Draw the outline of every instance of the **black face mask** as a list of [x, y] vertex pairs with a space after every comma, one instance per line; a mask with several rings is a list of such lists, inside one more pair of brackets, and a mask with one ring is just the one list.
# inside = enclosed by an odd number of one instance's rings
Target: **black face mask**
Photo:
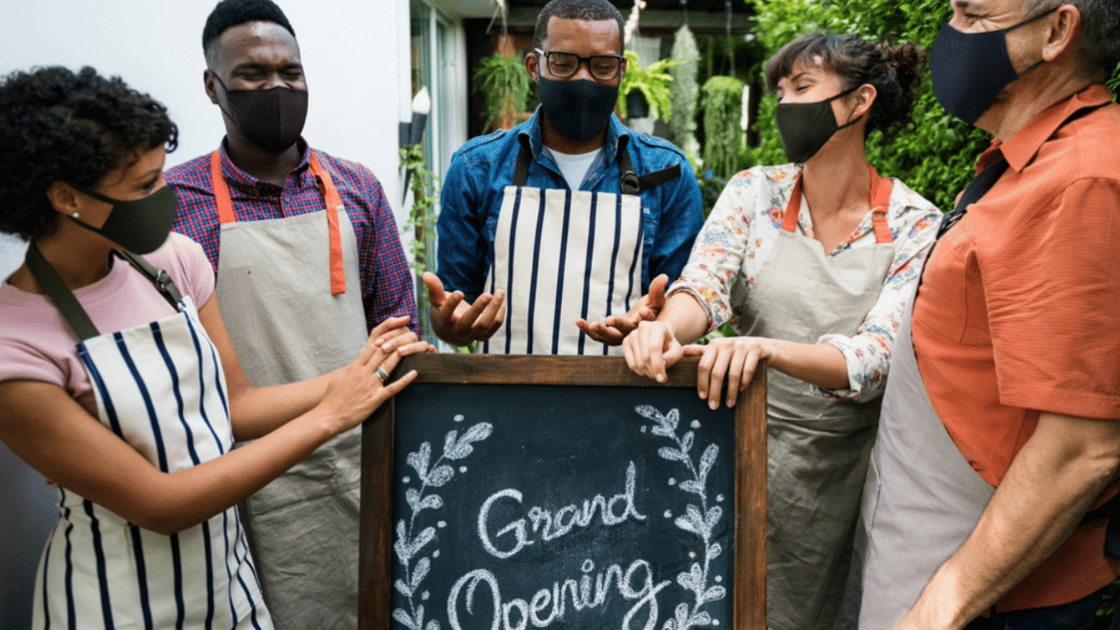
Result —
[[553, 128], [564, 138], [573, 142], [583, 142], [589, 140], [604, 129], [617, 102], [619, 87], [588, 80], [551, 80], [539, 75], [539, 88], [542, 108]]
[[1002, 90], [1018, 78], [1042, 64], [1042, 60], [1017, 74], [1009, 59], [1005, 34], [1052, 13], [1056, 7], [1005, 29], [975, 33], [963, 33], [947, 24], [943, 25], [933, 44], [930, 59], [931, 78], [936, 98], [948, 112], [970, 124], [974, 123], [991, 105]]
[[177, 197], [170, 187], [164, 186], [147, 196], [136, 200], [122, 201], [111, 198], [79, 185], [67, 182], [71, 187], [93, 198], [112, 205], [113, 209], [103, 225], [99, 229], [72, 217], [68, 217], [75, 223], [84, 228], [102, 236], [128, 251], [138, 254], [148, 254], [162, 246], [170, 233], [177, 209]]
[[268, 152], [278, 154], [292, 146], [299, 138], [305, 123], [308, 107], [308, 92], [281, 86], [264, 90], [229, 90], [215, 74], [215, 79], [225, 91], [230, 111], [223, 110], [246, 139]]
[[837, 125], [830, 102], [854, 92], [861, 85], [856, 85], [829, 98], [814, 103], [779, 103], [775, 111], [775, 120], [787, 158], [793, 163], [803, 163], [812, 158], [836, 132], [856, 123], [858, 119], [841, 126]]

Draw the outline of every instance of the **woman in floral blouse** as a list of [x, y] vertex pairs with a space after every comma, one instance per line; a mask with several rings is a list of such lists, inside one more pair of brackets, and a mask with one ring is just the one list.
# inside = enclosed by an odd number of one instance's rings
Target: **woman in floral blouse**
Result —
[[[925, 53], [915, 45], [871, 44], [856, 36], [812, 33], [787, 44], [767, 64], [766, 83], [780, 98], [775, 117], [790, 164], [754, 168], [737, 174], [724, 190], [695, 243], [689, 261], [655, 321], [644, 321], [623, 341], [627, 360], [633, 371], [661, 381], [667, 367], [686, 355], [701, 356], [697, 391], [715, 409], [723, 396], [730, 407], [751, 379], [759, 359], [768, 361], [768, 626], [773, 630], [829, 629], [837, 617], [848, 571], [855, 520], [895, 334], [941, 219], [937, 208], [894, 178], [880, 178], [866, 160], [864, 141], [871, 129], [894, 132], [907, 124]], [[742, 336], [716, 339], [704, 346], [688, 345], [729, 320]]]

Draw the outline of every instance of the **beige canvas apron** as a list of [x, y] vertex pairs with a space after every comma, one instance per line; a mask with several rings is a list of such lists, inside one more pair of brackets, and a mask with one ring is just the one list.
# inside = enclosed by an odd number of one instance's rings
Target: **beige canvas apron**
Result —
[[[878, 400], [865, 403], [827, 398], [805, 382], [771, 369], [768, 374], [768, 488], [767, 623], [772, 630], [830, 629], [839, 612], [851, 554], [851, 544], [866, 467], [879, 413]], [[732, 291], [731, 304], [741, 322], [742, 334], [813, 344], [824, 334], [854, 335], [877, 299], [896, 251], [885, 219], [893, 182], [871, 171], [871, 206], [877, 244], [867, 248], [849, 248], [827, 255], [819, 242], [796, 231], [798, 215], [807, 210], [802, 200], [800, 176], [794, 186], [777, 243], [756, 274], [753, 286], [742, 272]]]
[[[356, 237], [329, 174], [311, 153], [311, 172], [322, 186], [326, 209], [293, 217], [246, 222], [236, 222], [216, 151], [210, 165], [222, 226], [216, 291], [223, 317], [246, 375], [253, 386], [268, 386], [313, 378], [348, 364], [357, 356], [368, 337], [361, 295]], [[352, 629], [357, 625], [357, 570], [360, 458], [360, 428], [356, 428], [333, 439], [249, 499], [247, 517], [253, 550], [266, 600], [279, 630]]]

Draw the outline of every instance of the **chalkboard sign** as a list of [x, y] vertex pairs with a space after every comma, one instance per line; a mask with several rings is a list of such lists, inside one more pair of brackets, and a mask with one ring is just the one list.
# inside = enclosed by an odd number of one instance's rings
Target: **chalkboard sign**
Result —
[[408, 359], [399, 370], [418, 369], [421, 377], [367, 421], [363, 433], [363, 452], [360, 628], [430, 630], [570, 628], [638, 630], [702, 628], [765, 628], [765, 386], [760, 376], [734, 409], [711, 410], [695, 395], [696, 359], [674, 366], [667, 386], [634, 376], [620, 358], [428, 355]]

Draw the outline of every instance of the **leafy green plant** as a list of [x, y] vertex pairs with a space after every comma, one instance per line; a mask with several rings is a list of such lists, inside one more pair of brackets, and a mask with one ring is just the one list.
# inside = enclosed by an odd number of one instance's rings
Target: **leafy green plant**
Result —
[[705, 138], [703, 157], [705, 166], [721, 178], [730, 178], [738, 169], [739, 157], [745, 138], [741, 128], [743, 82], [733, 77], [721, 76], [713, 76], [701, 87]]
[[618, 108], [625, 112], [625, 97], [630, 91], [637, 90], [644, 95], [649, 105], [651, 117], [668, 120], [672, 110], [669, 85], [674, 81], [668, 70], [679, 63], [673, 60], [659, 60], [644, 69], [636, 52], [626, 49], [627, 66], [619, 87]]
[[483, 93], [486, 98], [485, 112], [487, 116], [486, 129], [490, 128], [505, 114], [511, 114], [524, 111], [530, 91], [530, 80], [521, 60], [517, 57], [509, 57], [496, 53], [482, 60], [474, 76], [475, 90]]
[[1120, 92], [1120, 63], [1114, 70], [1111, 78], [1108, 82], [1114, 93], [1114, 101], [1118, 95], [1117, 93]]
[[[918, 85], [918, 96], [913, 112], [914, 125], [900, 132], [892, 142], [885, 142], [879, 132], [872, 132], [867, 141], [868, 160], [883, 174], [896, 177], [944, 210], [951, 209], [954, 198], [974, 176], [975, 159], [988, 144], [991, 136], [951, 116], [937, 103], [928, 80]], [[881, 42], [888, 37], [897, 42], [914, 41], [928, 50], [941, 26], [952, 17], [951, 5], [941, 0], [837, 0], [826, 3], [807, 0], [746, 0], [755, 6], [758, 27], [756, 31], [765, 51], [763, 59], [771, 57], [785, 43], [806, 32], [819, 29], [837, 33], [854, 33], [874, 42]], [[754, 128], [760, 135], [760, 144], [753, 152], [757, 164], [775, 164], [787, 161], [772, 118], [777, 99], [768, 94], [762, 101]]]
[[698, 65], [700, 54], [695, 38], [687, 25], [682, 27], [675, 33], [671, 56], [672, 60], [679, 63], [668, 70], [673, 79], [670, 89], [671, 112], [666, 122], [669, 128], [669, 140], [688, 153], [696, 143], [695, 137], [696, 125], [696, 114], [699, 91], [697, 80]]
[[436, 237], [435, 229], [436, 217], [434, 208], [438, 201], [438, 183], [434, 175], [427, 166], [422, 143], [399, 148], [400, 172], [411, 172], [410, 187], [413, 193], [413, 201], [408, 217], [401, 232], [410, 233], [413, 237], [410, 244], [410, 264], [416, 276], [417, 293], [416, 298], [422, 338], [433, 343], [437, 341], [431, 326], [427, 293], [420, 278], [424, 272], [433, 270], [431, 256]]

